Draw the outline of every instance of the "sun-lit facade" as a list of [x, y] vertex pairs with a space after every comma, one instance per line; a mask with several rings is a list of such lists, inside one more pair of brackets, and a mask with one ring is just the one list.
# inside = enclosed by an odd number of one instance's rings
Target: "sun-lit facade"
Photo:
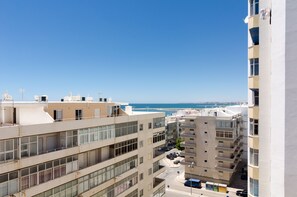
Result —
[[9, 99], [0, 103], [0, 170], [0, 196], [12, 195], [17, 196], [45, 197], [52, 196], [86, 196], [90, 197], [103, 196], [125, 196], [129, 197], [148, 196], [160, 197], [165, 195], [165, 180], [156, 177], [161, 173], [166, 169], [159, 163], [165, 154], [157, 150], [165, 144], [165, 119], [163, 113], [133, 112], [128, 106], [126, 111], [122, 110], [118, 104], [104, 100], [100, 102], [93, 102], [91, 98], [73, 97], [68, 97], [59, 102], [48, 102], [46, 98], [32, 102], [16, 102]]
[[297, 48], [297, 27], [296, 23], [297, 13], [297, 1], [293, 0], [248, 0], [249, 9], [246, 21], [248, 24], [248, 83], [249, 115], [248, 164], [248, 192], [250, 197], [263, 196], [263, 197], [274, 196], [296, 196], [296, 189], [294, 185], [297, 181], [297, 169], [296, 165], [297, 159], [296, 155], [297, 145], [296, 141], [297, 137], [296, 129], [297, 125], [297, 107], [296, 103], [297, 93], [297, 83], [296, 79], [297, 73], [297, 58], [296, 54]]

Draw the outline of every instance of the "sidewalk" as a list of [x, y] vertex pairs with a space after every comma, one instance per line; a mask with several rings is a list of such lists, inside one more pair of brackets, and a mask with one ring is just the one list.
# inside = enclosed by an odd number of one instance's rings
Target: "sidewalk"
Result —
[[184, 183], [185, 181], [184, 176], [185, 172], [182, 173], [181, 173], [176, 177], [176, 181], [181, 182], [179, 183]]
[[[180, 174], [176, 177], [175, 181], [176, 179], [176, 181], [181, 183], [184, 184], [186, 180], [185, 180], [184, 176], [184, 172]], [[238, 189], [229, 187], [227, 187], [228, 192], [229, 190], [229, 195], [231, 196], [235, 196], [235, 194]], [[210, 192], [214, 192], [214, 191], [206, 190], [206, 185], [205, 183], [201, 183], [202, 188], [200, 189], [202, 190]], [[218, 192], [216, 192], [214, 193], [218, 194]], [[224, 195], [223, 193], [220, 194]]]

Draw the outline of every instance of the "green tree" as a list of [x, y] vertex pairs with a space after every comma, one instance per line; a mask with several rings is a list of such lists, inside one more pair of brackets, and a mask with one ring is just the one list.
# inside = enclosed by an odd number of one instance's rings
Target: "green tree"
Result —
[[181, 143], [184, 141], [180, 138], [177, 138], [176, 141], [176, 147], [178, 150], [182, 150], [185, 148], [181, 147]]

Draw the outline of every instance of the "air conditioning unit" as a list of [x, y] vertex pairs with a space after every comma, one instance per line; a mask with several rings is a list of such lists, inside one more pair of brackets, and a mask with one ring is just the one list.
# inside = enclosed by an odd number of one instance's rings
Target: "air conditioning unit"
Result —
[[41, 96], [40, 97], [40, 102], [47, 102], [48, 100], [48, 99], [47, 95], [43, 95]]
[[35, 101], [38, 102], [47, 102], [48, 100], [48, 96], [47, 95], [43, 95], [39, 96], [35, 95], [34, 98]]

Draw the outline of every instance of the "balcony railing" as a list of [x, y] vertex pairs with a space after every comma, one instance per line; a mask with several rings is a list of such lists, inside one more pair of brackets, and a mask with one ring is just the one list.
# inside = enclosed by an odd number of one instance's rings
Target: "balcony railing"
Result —
[[235, 163], [230, 166], [222, 166], [216, 165], [216, 170], [221, 171], [230, 172], [231, 173], [235, 172], [238, 165], [238, 162], [233, 162]]
[[165, 179], [158, 178], [154, 178], [153, 184], [153, 188], [157, 187], [158, 185], [166, 181], [165, 180]]
[[187, 165], [187, 166], [192, 164], [194, 162], [195, 164], [195, 161], [193, 160], [188, 160], [182, 159], [184, 160], [181, 160], [180, 164], [183, 165]]
[[187, 133], [184, 132], [179, 135], [182, 137], [186, 137], [195, 138], [196, 137], [195, 133], [191, 133], [187, 132]]
[[193, 129], [196, 128], [196, 124], [194, 123], [184, 123], [180, 125], [180, 128], [189, 128]]
[[219, 155], [214, 158], [217, 160], [231, 162], [233, 163], [236, 157], [233, 155], [229, 156]]
[[235, 147], [233, 146], [226, 147], [226, 146], [217, 145], [215, 148], [217, 150], [230, 151], [232, 151], [232, 153], [235, 149]]
[[229, 172], [233, 173], [234, 171], [235, 173], [236, 165], [228, 166], [230, 167], [222, 166], [217, 165], [215, 168], [216, 168], [216, 170]]
[[185, 156], [196, 157], [196, 153], [192, 152], [187, 152], [183, 151], [179, 154], [181, 154], [181, 156]]
[[156, 166], [158, 167], [154, 167], [153, 172], [154, 173], [158, 171], [159, 171], [165, 167], [166, 166], [160, 165]]
[[182, 142], [181, 145], [181, 147], [196, 147], [196, 143], [194, 142]]
[[164, 151], [158, 150], [158, 149], [157, 147], [154, 151], [153, 156], [153, 158], [155, 158], [163, 154], [165, 155]]

